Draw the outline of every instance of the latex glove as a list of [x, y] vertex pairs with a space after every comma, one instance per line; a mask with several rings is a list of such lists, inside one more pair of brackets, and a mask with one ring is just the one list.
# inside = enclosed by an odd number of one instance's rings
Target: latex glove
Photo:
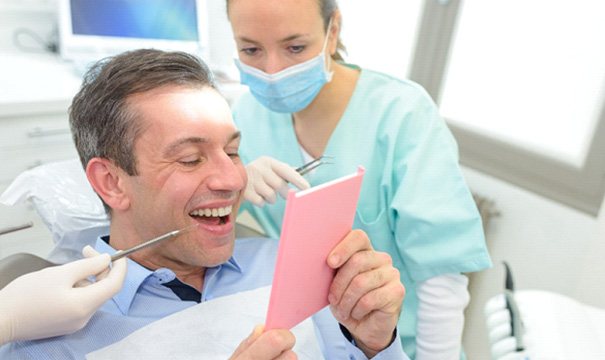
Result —
[[295, 336], [288, 330], [280, 329], [276, 329], [263, 332], [264, 326], [260, 325], [255, 327], [251, 335], [241, 343], [230, 358], [230, 360], [250, 360], [289, 359], [297, 359], [296, 354], [291, 350], [295, 344]]
[[278, 193], [285, 199], [289, 190], [288, 183], [292, 184], [301, 190], [309, 188], [310, 184], [293, 168], [287, 164], [266, 156], [263, 156], [247, 164], [246, 169], [248, 176], [248, 181], [244, 196], [246, 200], [261, 208], [266, 203], [275, 203]]
[[[125, 258], [117, 260], [109, 270], [110, 258], [109, 254], [99, 254], [89, 246], [82, 251], [87, 258], [62, 265], [48, 268], [21, 276], [10, 283], [0, 291], [0, 344], [17, 340], [36, 339], [62, 335], [74, 332], [85, 326], [99, 307], [119, 291], [124, 281], [127, 267]], [[85, 279], [98, 274], [96, 282], [91, 283]]]
[[491, 344], [491, 348], [490, 348], [493, 360], [525, 360], [530, 358], [528, 351], [516, 351], [516, 339], [513, 337], [505, 337]]
[[[506, 298], [504, 294], [499, 294], [487, 300], [484, 310], [489, 339], [491, 345], [490, 347], [492, 359], [497, 360], [522, 360], [528, 358], [528, 353], [525, 351], [517, 351], [517, 341], [512, 335], [512, 329], [510, 312], [507, 307]], [[527, 335], [524, 330], [523, 338], [525, 344], [527, 341]], [[519, 308], [521, 307], [515, 294], [514, 296]]]

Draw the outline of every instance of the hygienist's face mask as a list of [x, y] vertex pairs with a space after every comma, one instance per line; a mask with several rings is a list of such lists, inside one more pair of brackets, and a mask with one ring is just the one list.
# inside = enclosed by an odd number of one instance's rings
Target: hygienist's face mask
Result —
[[248, 85], [252, 94], [261, 104], [273, 111], [283, 113], [293, 113], [304, 109], [311, 103], [324, 85], [332, 79], [332, 73], [326, 63], [325, 54], [331, 27], [332, 19], [329, 20], [326, 37], [321, 53], [309, 60], [292, 66], [273, 74], [268, 74], [254, 67], [247, 65], [235, 58], [235, 63], [239, 70], [242, 84]]

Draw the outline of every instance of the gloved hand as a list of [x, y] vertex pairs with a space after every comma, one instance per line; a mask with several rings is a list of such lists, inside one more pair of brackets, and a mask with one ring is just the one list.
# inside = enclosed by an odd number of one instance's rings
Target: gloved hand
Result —
[[309, 188], [310, 184], [293, 168], [287, 164], [266, 156], [263, 156], [247, 164], [246, 169], [248, 176], [248, 181], [244, 196], [246, 200], [261, 208], [267, 202], [272, 204], [276, 202], [277, 192], [284, 198], [287, 198], [288, 188], [288, 182], [302, 190]]
[[[533, 357], [530, 350], [528, 349], [528, 345], [532, 345], [531, 337], [528, 333], [525, 324], [524, 317], [518, 317], [523, 322], [521, 337], [522, 344], [518, 344], [516, 339], [513, 335], [513, 330], [511, 320], [511, 314], [507, 306], [507, 300], [505, 294], [499, 294], [487, 300], [484, 310], [490, 345], [491, 354], [493, 360], [526, 360]], [[524, 308], [524, 305], [515, 292], [513, 297], [520, 314], [527, 313]], [[522, 345], [523, 349], [518, 349], [518, 345]]]
[[[88, 245], [82, 252], [86, 258], [62, 265], [48, 268], [21, 276], [10, 283], [0, 291], [0, 344], [17, 340], [46, 338], [75, 332], [85, 326], [98, 308], [120, 290], [125, 278], [127, 265], [125, 258], [117, 260], [109, 270], [110, 258], [109, 254], [99, 254]], [[97, 274], [96, 282], [88, 282], [86, 278]]]

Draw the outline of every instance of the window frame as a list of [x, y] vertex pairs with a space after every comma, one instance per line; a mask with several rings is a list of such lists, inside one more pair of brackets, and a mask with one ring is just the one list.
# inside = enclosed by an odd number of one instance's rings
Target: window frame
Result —
[[[605, 97], [601, 102], [601, 111], [589, 147], [584, 164], [580, 167], [561, 161], [502, 140], [484, 135], [465, 127], [448, 122], [449, 127], [458, 143], [461, 164], [501, 179], [596, 217], [601, 207], [605, 192]], [[413, 80], [423, 85], [437, 103], [439, 103], [444, 75], [447, 70], [447, 65], [460, 7], [462, 0], [425, 0], [420, 26], [409, 76]]]

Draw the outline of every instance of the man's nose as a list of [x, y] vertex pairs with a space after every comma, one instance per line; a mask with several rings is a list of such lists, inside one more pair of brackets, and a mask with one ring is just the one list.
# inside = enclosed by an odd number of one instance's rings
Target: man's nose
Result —
[[225, 153], [215, 160], [212, 173], [208, 181], [208, 188], [212, 190], [218, 190], [239, 191], [245, 188], [247, 180], [246, 172], [242, 163], [232, 161], [234, 160]]

